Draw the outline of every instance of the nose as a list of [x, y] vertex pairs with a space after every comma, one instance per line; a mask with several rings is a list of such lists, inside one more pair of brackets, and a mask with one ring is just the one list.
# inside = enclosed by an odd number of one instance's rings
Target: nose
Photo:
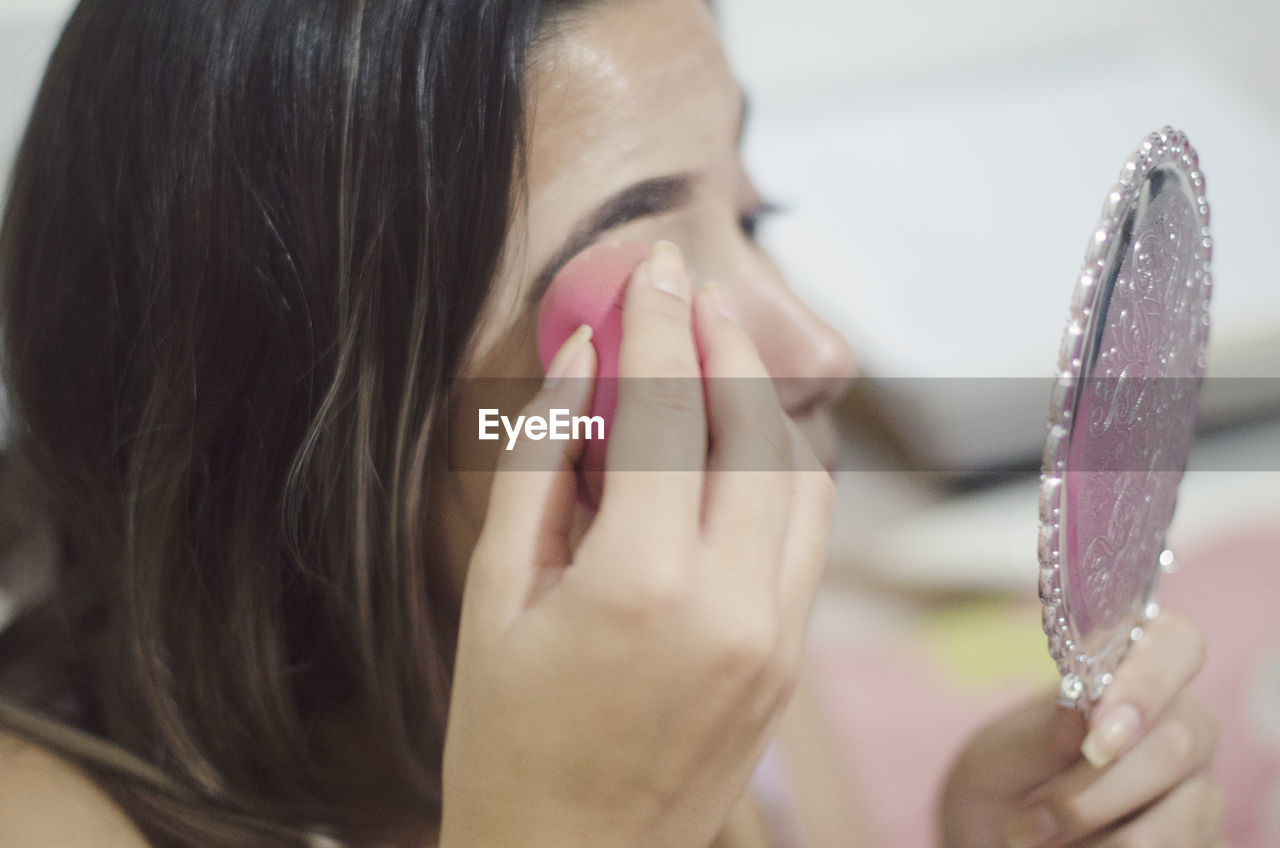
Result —
[[788, 414], [798, 418], [833, 402], [847, 389], [856, 372], [854, 355], [849, 342], [790, 289], [776, 269], [770, 268], [770, 273], [757, 275], [752, 284], [736, 287], [730, 296], [774, 381], [779, 398]]

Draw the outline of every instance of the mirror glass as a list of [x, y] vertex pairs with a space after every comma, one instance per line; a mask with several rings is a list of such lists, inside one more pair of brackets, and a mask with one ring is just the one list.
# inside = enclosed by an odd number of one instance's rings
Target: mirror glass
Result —
[[1173, 563], [1164, 540], [1174, 512], [1178, 487], [1193, 441], [1209, 325], [1211, 243], [1203, 178], [1196, 154], [1184, 135], [1168, 127], [1150, 135], [1126, 162], [1117, 185], [1109, 193], [1077, 283], [1052, 396], [1041, 486], [1040, 591], [1050, 649], [1063, 675], [1061, 702], [1085, 710], [1101, 695], [1129, 644], [1141, 635], [1144, 621], [1158, 613], [1155, 595], [1160, 571]]

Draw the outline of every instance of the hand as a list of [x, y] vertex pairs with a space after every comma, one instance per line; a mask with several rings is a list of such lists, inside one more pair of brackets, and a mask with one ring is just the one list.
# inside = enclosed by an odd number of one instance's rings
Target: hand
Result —
[[942, 845], [952, 848], [1091, 846], [1095, 848], [1217, 848], [1222, 845], [1223, 795], [1207, 773], [1216, 744], [1216, 723], [1206, 708], [1183, 690], [1203, 662], [1204, 644], [1198, 631], [1183, 618], [1165, 612], [1147, 625], [1143, 637], [1133, 645], [1086, 724], [1081, 713], [1056, 706], [1053, 695], [1025, 705], [981, 730], [963, 751], [949, 777], [942, 799]]
[[[694, 293], [676, 250], [661, 244], [633, 275], [625, 296], [620, 372], [623, 379], [610, 442], [601, 508], [575, 550], [570, 529], [576, 496], [573, 464], [582, 444], [547, 440], [519, 443], [495, 477], [486, 522], [469, 565], [445, 751], [441, 845], [451, 848], [523, 846], [704, 846], [711, 841], [742, 794], [791, 689], [824, 556], [833, 496], [832, 482], [779, 406], [763, 366], [747, 333], [711, 293]], [[581, 336], [568, 342], [547, 371], [554, 383], [531, 402], [526, 414], [564, 407], [583, 415], [596, 360]], [[783, 470], [732, 470], [760, 466], [761, 455]], [[622, 465], [684, 469], [620, 471]]]

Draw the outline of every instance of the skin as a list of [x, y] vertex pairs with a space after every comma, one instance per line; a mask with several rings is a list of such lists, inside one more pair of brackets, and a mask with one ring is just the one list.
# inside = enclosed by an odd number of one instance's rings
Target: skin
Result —
[[[471, 343], [468, 375], [542, 378], [535, 350], [533, 281], [581, 219], [604, 198], [638, 180], [683, 173], [694, 179], [687, 204], [616, 226], [600, 237], [677, 244], [658, 248], [630, 280], [624, 309], [623, 376], [813, 378], [779, 384], [777, 397], [745, 399], [728, 391], [655, 393], [653, 381], [640, 381], [621, 397], [610, 448], [681, 456], [686, 472], [609, 472], [599, 513], [587, 514], [576, 502], [572, 465], [581, 444], [525, 441], [500, 461], [541, 471], [450, 474], [442, 457], [428, 531], [450, 570], [463, 608], [454, 696], [445, 753], [445, 813], [439, 829], [406, 820], [384, 834], [398, 845], [548, 848], [567, 845], [748, 846], [760, 843], [760, 823], [744, 802], [749, 777], [766, 745], [787, 725], [811, 600], [819, 582], [831, 512], [834, 445], [825, 408], [853, 371], [848, 345], [789, 291], [775, 266], [738, 223], [758, 200], [736, 152], [743, 104], [702, 0], [633, 0], [590, 7], [534, 57], [527, 211], [514, 220], [492, 303]], [[1213, 848], [1219, 838], [1220, 803], [1205, 773], [1214, 747], [1212, 719], [1183, 692], [1203, 653], [1195, 629], [1165, 614], [1128, 658], [1092, 720], [1096, 727], [1116, 703], [1136, 706], [1139, 726], [1112, 763], [1099, 769], [1080, 755], [1087, 726], [1045, 696], [999, 718], [975, 737], [955, 763], [941, 802], [942, 844], [956, 848], [1000, 845], [1025, 832], [1025, 816], [1061, 824], [1051, 845]], [[143, 842], [108, 800], [69, 765], [9, 739], [0, 742], [0, 843], [62, 845], [142, 846]], [[534, 395], [491, 398], [505, 411], [586, 410], [596, 357], [590, 343], [579, 338], [548, 369], [560, 381]], [[741, 453], [768, 450], [788, 472], [718, 472]], [[847, 847], [849, 831], [812, 825], [814, 848]], [[795, 775], [802, 798], [830, 784], [806, 770]], [[460, 416], [479, 398], [454, 398]], [[708, 278], [719, 282], [718, 295], [699, 288]]]
[[[779, 383], [781, 403], [827, 467], [836, 461], [836, 440], [827, 407], [853, 374], [853, 357], [848, 343], [790, 290], [774, 261], [744, 232], [740, 221], [762, 202], [739, 157], [739, 139], [744, 117], [744, 96], [726, 60], [708, 8], [689, 2], [602, 3], [583, 18], [563, 23], [558, 37], [531, 62], [532, 120], [528, 166], [527, 212], [513, 222], [494, 297], [474, 338], [466, 375], [481, 377], [523, 377], [531, 393], [543, 376], [534, 338], [538, 301], [529, 299], [537, 276], [580, 221], [603, 200], [637, 182], [674, 174], [691, 174], [695, 186], [688, 201], [671, 210], [624, 223], [599, 237], [649, 243], [666, 239], [678, 244], [694, 282], [716, 281], [752, 337], [771, 377], [804, 377]], [[485, 513], [492, 475], [478, 472], [447, 474], [448, 463], [437, 456], [440, 502], [449, 505], [433, 528], [460, 587]], [[528, 393], [481, 397], [467, 390], [451, 404], [457, 412], [451, 432], [473, 436], [478, 406], [517, 410], [529, 400]], [[468, 441], [454, 450], [502, 452], [497, 444]], [[472, 457], [466, 467], [494, 467], [495, 460]]]

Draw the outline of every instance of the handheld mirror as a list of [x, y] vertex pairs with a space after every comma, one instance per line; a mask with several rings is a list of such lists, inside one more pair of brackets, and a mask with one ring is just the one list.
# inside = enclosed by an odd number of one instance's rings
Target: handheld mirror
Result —
[[1101, 696], [1129, 645], [1141, 636], [1144, 623], [1159, 612], [1154, 596], [1161, 570], [1173, 563], [1164, 543], [1194, 434], [1209, 324], [1211, 242], [1204, 182], [1195, 152], [1182, 133], [1167, 127], [1146, 137], [1126, 163], [1105, 204], [1077, 282], [1050, 403], [1049, 430], [1042, 462], [1039, 552], [1044, 629], [1062, 677], [1060, 702], [1086, 711]]

